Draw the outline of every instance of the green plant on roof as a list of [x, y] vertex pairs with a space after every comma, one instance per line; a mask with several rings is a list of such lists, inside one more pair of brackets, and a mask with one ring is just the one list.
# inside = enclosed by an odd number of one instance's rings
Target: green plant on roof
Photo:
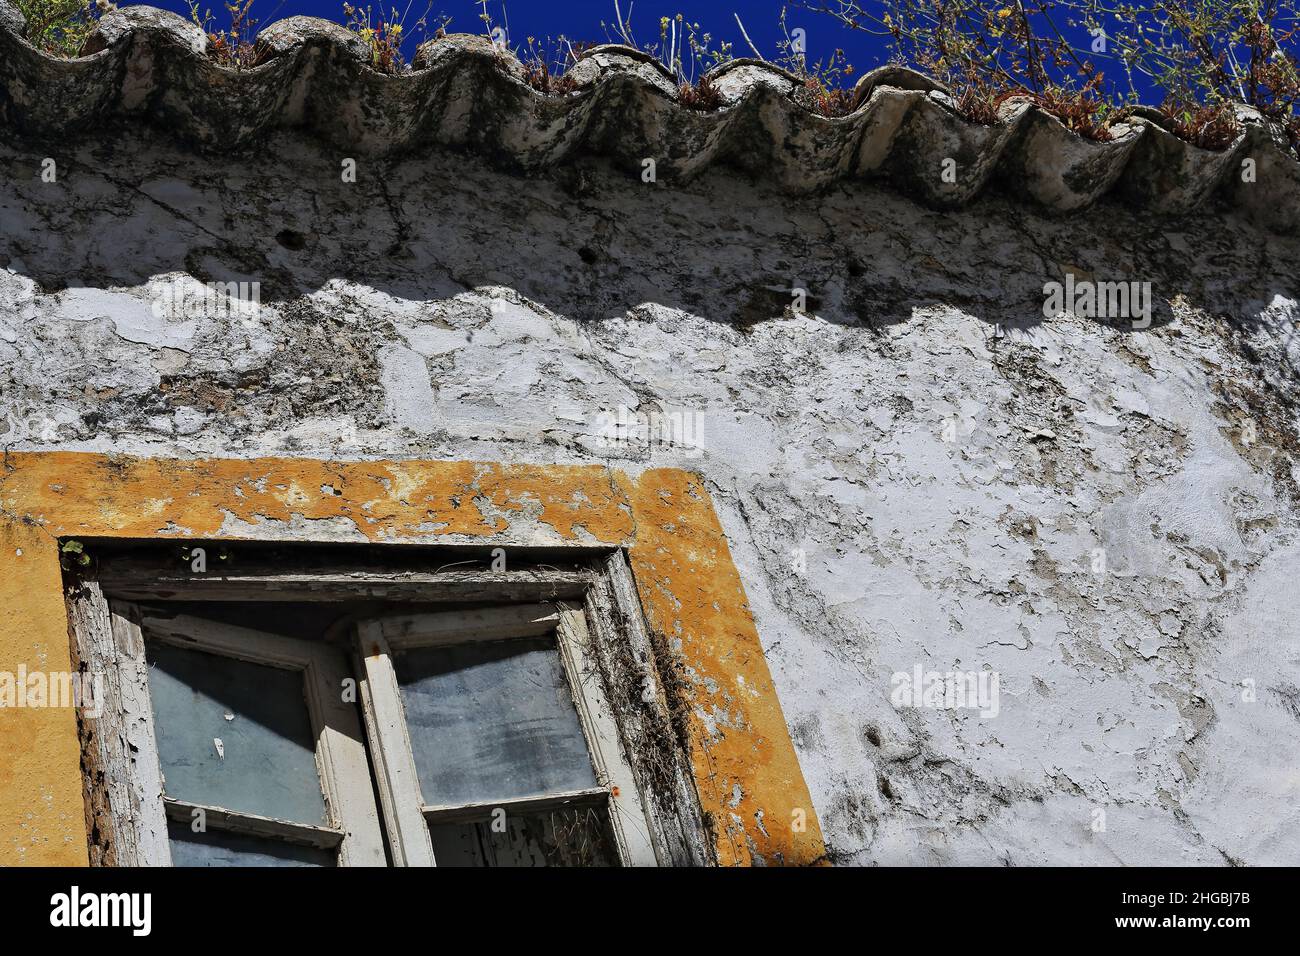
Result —
[[[379, 72], [393, 74], [401, 73], [407, 67], [402, 51], [402, 45], [411, 34], [418, 31], [422, 37], [427, 37], [431, 3], [425, 13], [408, 28], [407, 22], [412, 6], [409, 0], [406, 8], [403, 12], [392, 6], [386, 16], [381, 8], [376, 14], [370, 5], [356, 6], [344, 1], [343, 8], [346, 26], [366, 44], [370, 55], [370, 65]], [[451, 18], [442, 16], [434, 35], [443, 35]]]
[[218, 28], [211, 10], [200, 8], [199, 0], [187, 0], [190, 10], [190, 20], [204, 31], [208, 38], [208, 57], [221, 65], [236, 69], [251, 67], [256, 61], [255, 40], [258, 22], [251, 18], [251, 10], [254, 0], [238, 0], [224, 4], [228, 20], [227, 26]]
[[28, 40], [36, 47], [50, 54], [67, 57], [76, 56], [93, 30], [99, 14], [114, 8], [111, 3], [89, 3], [84, 0], [13, 0], [26, 20]]
[[999, 0], [894, 0], [880, 4], [846, 0], [795, 0], [805, 10], [826, 14], [848, 27], [886, 40], [895, 63], [917, 69], [947, 84], [965, 114], [979, 122], [994, 122], [1000, 106], [1012, 97], [1033, 100], [1081, 135], [1106, 139], [1105, 123], [1118, 109], [1140, 103], [1140, 87], [1154, 87], [1162, 99], [1159, 107], [1178, 136], [1209, 149], [1227, 146], [1238, 132], [1232, 102], [1246, 103], [1285, 128], [1294, 146], [1300, 146], [1300, 61], [1300, 0]]

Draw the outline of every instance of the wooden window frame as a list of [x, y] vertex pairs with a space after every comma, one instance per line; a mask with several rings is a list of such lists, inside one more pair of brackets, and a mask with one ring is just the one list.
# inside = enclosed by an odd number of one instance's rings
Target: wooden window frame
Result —
[[[86, 781], [88, 816], [110, 833], [113, 865], [156, 865], [169, 859], [164, 813], [187, 814], [193, 807], [155, 810], [162, 791], [154, 741], [139, 626], [122, 624], [143, 613], [124, 602], [314, 600], [369, 600], [437, 602], [533, 599], [535, 605], [522, 612], [517, 605], [459, 614], [471, 624], [459, 638], [479, 639], [555, 632], [603, 793], [613, 794], [610, 817], [620, 860], [627, 865], [713, 865], [712, 840], [699, 805], [688, 755], [672, 739], [666, 694], [624, 550], [574, 547], [571, 559], [504, 571], [449, 566], [436, 571], [381, 571], [369, 566], [301, 573], [278, 566], [250, 567], [244, 562], [237, 572], [194, 574], [173, 566], [143, 577], [130, 561], [107, 565], [69, 597], [69, 617], [82, 666], [107, 672], [109, 689], [126, 690], [120, 728], [109, 726], [83, 740], [83, 762], [99, 779]], [[392, 865], [434, 865], [427, 814], [455, 816], [461, 807], [424, 807], [389, 654], [394, 631], [382, 625], [403, 615], [387, 614], [357, 623], [359, 696], [387, 841], [381, 838], [378, 862], [369, 836], [362, 839], [365, 862], [340, 854], [340, 865], [382, 864], [385, 841]], [[276, 822], [216, 815], [208, 817], [229, 829], [251, 827], [271, 836]], [[561, 803], [599, 798], [599, 793], [554, 795]], [[298, 841], [333, 837], [297, 831]], [[535, 619], [538, 599], [548, 602], [546, 613]], [[264, 637], [314, 646], [277, 635]], [[240, 630], [223, 624], [219, 631]]]
[[[560, 807], [599, 807], [607, 812], [618, 860], [625, 866], [654, 866], [658, 864], [643, 800], [630, 765], [626, 760], [598, 667], [591, 652], [584, 611], [559, 604], [512, 605], [469, 611], [428, 612], [414, 615], [392, 615], [358, 621], [354, 628], [364, 675], [362, 700], [376, 765], [380, 770], [379, 792], [386, 818], [397, 822], [390, 830], [390, 843], [403, 864], [437, 866], [428, 828], [435, 823], [487, 818], [493, 809], [522, 812]], [[403, 704], [391, 654], [412, 648], [454, 646], [540, 636], [555, 634], [557, 649], [595, 773], [597, 785], [589, 789], [514, 800], [431, 806], [423, 801], [406, 722], [400, 719]]]
[[[171, 866], [167, 821], [191, 825], [195, 811], [201, 811], [207, 828], [231, 834], [264, 837], [287, 843], [336, 851], [339, 866], [384, 866], [385, 860], [382, 833], [371, 789], [367, 756], [355, 709], [343, 701], [342, 681], [349, 676], [343, 655], [336, 648], [234, 625], [219, 624], [186, 615], [168, 615], [127, 602], [107, 599], [98, 587], [80, 603], [78, 635], [83, 654], [106, 665], [111, 685], [133, 702], [119, 737], [131, 754], [101, 752], [93, 764], [118, 771], [109, 775], [136, 812], [127, 819], [135, 833], [118, 841], [117, 865]], [[300, 673], [313, 734], [317, 767], [329, 823], [323, 826], [293, 822], [167, 796], [158, 752], [149, 687], [145, 642], [155, 642]], [[101, 747], [112, 746], [112, 730], [98, 735]], [[86, 626], [90, 620], [107, 621], [107, 631]]]
[[382, 866], [386, 860], [377, 810], [372, 793], [368, 760], [356, 711], [344, 699], [345, 681], [352, 678], [342, 654], [329, 644], [306, 641], [241, 626], [214, 622], [186, 615], [167, 616], [136, 606], [128, 606], [135, 613], [146, 642], [157, 641], [178, 647], [301, 673], [314, 740], [317, 766], [330, 825], [323, 826], [297, 823], [164, 797], [167, 817], [188, 824], [195, 810], [203, 810], [208, 824], [226, 832], [267, 837], [290, 843], [338, 851], [338, 866]]

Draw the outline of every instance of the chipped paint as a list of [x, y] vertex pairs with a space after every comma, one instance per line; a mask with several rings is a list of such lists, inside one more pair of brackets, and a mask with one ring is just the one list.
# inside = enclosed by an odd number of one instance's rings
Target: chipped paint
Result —
[[[541, 466], [462, 462], [327, 462], [293, 459], [179, 461], [67, 453], [8, 454], [0, 481], [0, 599], [5, 609], [0, 651], [5, 661], [66, 665], [70, 655], [57, 549], [59, 537], [199, 537], [268, 540], [341, 540], [357, 535], [371, 542], [529, 544], [596, 543], [627, 548], [649, 624], [678, 652], [690, 679], [691, 708], [727, 712], [726, 721], [688, 717], [695, 777], [702, 807], [717, 825], [717, 856], [722, 865], [820, 862], [825, 854], [821, 831], [791, 742], [744, 591], [709, 496], [696, 476], [674, 469], [656, 469], [634, 477], [599, 466]], [[0, 719], [0, 752], [19, 755], [0, 767], [0, 864], [85, 864], [87, 855], [76, 725], [70, 709], [5, 713]], [[799, 817], [804, 829], [783, 823]]]
[[[718, 830], [718, 851], [721, 864], [752, 863], [757, 856], [768, 862], [806, 863], [818, 860], [823, 852], [821, 835], [775, 691], [740, 577], [708, 494], [698, 476], [675, 469], [657, 469], [645, 472], [628, 490], [637, 519], [636, 543], [631, 550], [632, 567], [650, 627], [666, 636], [692, 670], [695, 699], [692, 756], [702, 806], [717, 820], [733, 821]], [[699, 705], [704, 701], [729, 715], [725, 722], [700, 717]], [[802, 833], [796, 829], [796, 810], [803, 810], [807, 825]], [[735, 695], [721, 689], [741, 683], [749, 693]], [[764, 829], [763, 820], [782, 821]]]

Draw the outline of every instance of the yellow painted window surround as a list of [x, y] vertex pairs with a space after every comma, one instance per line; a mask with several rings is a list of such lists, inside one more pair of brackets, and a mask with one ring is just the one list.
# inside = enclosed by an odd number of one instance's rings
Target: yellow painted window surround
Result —
[[[712, 821], [720, 865], [822, 863], [824, 844], [740, 580], [708, 493], [697, 476], [675, 469], [654, 469], [633, 477], [601, 466], [527, 465], [436, 461], [327, 462], [302, 459], [170, 460], [55, 452], [8, 454], [0, 472], [0, 671], [69, 669], [71, 656], [59, 553], [60, 539], [111, 537], [312, 541], [314, 522], [322, 522], [320, 540], [337, 541], [340, 527], [374, 543], [609, 546], [625, 548], [648, 623], [678, 652], [692, 680], [688, 705], [692, 764], [701, 807]], [[0, 719], [0, 865], [86, 865], [88, 854], [76, 718], [72, 708], [3, 708]]]

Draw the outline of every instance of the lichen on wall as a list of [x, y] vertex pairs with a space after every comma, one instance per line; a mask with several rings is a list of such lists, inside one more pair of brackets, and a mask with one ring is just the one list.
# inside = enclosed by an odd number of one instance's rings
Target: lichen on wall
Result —
[[[198, 157], [160, 137], [136, 133], [65, 149], [58, 184], [40, 182], [41, 148], [0, 143], [0, 437], [9, 451], [79, 450], [181, 458], [418, 459], [607, 465], [650, 486], [661, 467], [698, 474], [721, 523], [835, 863], [1287, 863], [1300, 852], [1299, 611], [1287, 588], [1300, 565], [1297, 531], [1297, 240], [1265, 235], [1222, 208], [1173, 219], [1136, 215], [1116, 201], [1061, 219], [991, 193], [960, 212], [932, 212], [893, 192], [860, 182], [797, 198], [720, 167], [691, 182], [649, 182], [593, 159], [525, 177], [454, 152], [361, 163], [356, 184], [340, 183], [338, 152], [283, 133], [255, 156]], [[1157, 308], [1149, 330], [1043, 313], [1043, 284], [1068, 274], [1152, 282]], [[891, 704], [891, 679], [920, 665], [926, 670], [996, 671], [1001, 677], [998, 715]], [[248, 509], [228, 516], [227, 533], [272, 521], [300, 536], [354, 535], [367, 519], [279, 503], [250, 487]], [[152, 306], [178, 283], [260, 281], [261, 302], [253, 316], [218, 308], [160, 316]], [[694, 712], [702, 733], [724, 737], [737, 726], [733, 703], [764, 690], [727, 682], [725, 669], [695, 675], [704, 691]], [[658, 411], [687, 424], [687, 435], [625, 441], [610, 423]], [[655, 623], [680, 646], [705, 646], [734, 625], [735, 607], [720, 601], [703, 632], [678, 632], [668, 611]], [[584, 541], [635, 524], [631, 513], [588, 528], [551, 509], [542, 523]], [[687, 518], [679, 487], [641, 503], [659, 528]], [[641, 559], [689, 588], [696, 562], [649, 552]], [[742, 754], [709, 776], [725, 806]], [[307, 503], [338, 475], [304, 469]], [[736, 833], [789, 825], [750, 812]], [[158, 493], [160, 527], [177, 503]]]

